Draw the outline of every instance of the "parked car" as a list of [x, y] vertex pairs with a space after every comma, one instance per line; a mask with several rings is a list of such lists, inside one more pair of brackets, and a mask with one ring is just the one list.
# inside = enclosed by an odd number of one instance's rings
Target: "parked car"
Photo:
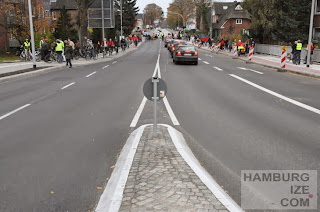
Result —
[[176, 50], [173, 51], [173, 61], [176, 65], [177, 64], [180, 62], [190, 62], [196, 65], [198, 65], [198, 50], [197, 52], [194, 46], [183, 45], [179, 45]]

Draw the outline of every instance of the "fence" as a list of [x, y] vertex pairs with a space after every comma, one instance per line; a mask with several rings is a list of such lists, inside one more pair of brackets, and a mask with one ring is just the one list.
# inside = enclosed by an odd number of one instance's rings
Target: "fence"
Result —
[[[280, 48], [283, 46], [277, 45], [260, 44], [256, 44], [255, 47], [255, 53], [272, 55], [275, 56], [279, 56], [279, 58], [281, 57], [281, 53], [282, 49]], [[320, 63], [320, 49], [316, 49], [314, 50], [313, 59], [314, 61]], [[304, 59], [307, 53], [306, 52], [306, 48], [304, 48], [302, 49], [301, 58]], [[291, 46], [287, 46], [287, 52], [291, 52], [292, 50]]]

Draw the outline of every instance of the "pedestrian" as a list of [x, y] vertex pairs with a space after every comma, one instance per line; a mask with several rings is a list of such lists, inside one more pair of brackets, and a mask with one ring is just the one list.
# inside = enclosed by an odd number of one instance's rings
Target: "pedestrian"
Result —
[[297, 53], [296, 49], [298, 41], [295, 41], [292, 46], [292, 61], [294, 61], [296, 56], [296, 51]]
[[116, 54], [118, 54], [118, 52], [119, 42], [117, 38], [116, 37], [114, 42]]
[[114, 47], [114, 43], [111, 38], [110, 38], [107, 45], [108, 45], [109, 53], [110, 57], [112, 54], [112, 52]]
[[49, 52], [50, 48], [50, 46], [48, 42], [48, 39], [45, 39], [43, 44], [42, 45], [41, 51], [43, 55], [43, 59], [45, 59]]
[[229, 39], [228, 44], [228, 48], [231, 53], [232, 50], [232, 43], [233, 43], [231, 39]]
[[57, 39], [56, 42], [55, 47], [54, 47], [57, 54], [57, 59], [58, 63], [62, 63], [62, 58], [63, 60], [62, 56], [63, 48], [63, 42], [61, 40]]
[[[309, 57], [310, 60], [310, 64], [312, 60], [313, 59], [311, 59], [313, 54], [314, 48], [314, 46], [312, 42], [311, 43], [311, 47], [310, 50], [311, 48], [310, 54], [310, 59]], [[307, 53], [306, 51], [307, 54], [306, 55], [304, 64], [308, 63], [307, 62], [308, 48], [308, 44], [307, 46]]]
[[298, 40], [296, 48], [296, 53], [297, 51], [296, 56], [298, 57], [297, 61], [298, 59], [298, 64], [296, 65], [300, 65], [301, 53], [302, 48], [302, 44], [300, 40]]
[[66, 65], [67, 67], [69, 64], [69, 68], [73, 68], [72, 67], [71, 59], [73, 59], [73, 52], [74, 52], [72, 48], [72, 47], [69, 42], [67, 42], [65, 48]]
[[135, 35], [133, 38], [135, 46], [137, 47], [138, 43], [138, 39]]
[[222, 38], [220, 43], [221, 43], [220, 49], [223, 50], [224, 48], [224, 43], [225, 43], [223, 38]]
[[74, 58], [75, 49], [75, 45], [73, 41], [69, 38], [68, 37], [68, 42], [71, 47], [72, 47], [73, 52], [73, 56]]

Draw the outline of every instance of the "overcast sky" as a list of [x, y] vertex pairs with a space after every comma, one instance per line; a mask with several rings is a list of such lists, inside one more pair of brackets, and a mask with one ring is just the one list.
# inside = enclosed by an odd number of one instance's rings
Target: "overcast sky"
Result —
[[[137, 6], [139, 6], [140, 12], [138, 13], [143, 13], [143, 11], [146, 5], [152, 3], [154, 3], [161, 7], [162, 7], [163, 11], [166, 12], [167, 12], [167, 8], [169, 7], [169, 3], [173, 2], [173, 0], [137, 0]], [[219, 2], [233, 2], [233, 0], [214, 0], [212, 1]], [[238, 0], [240, 2], [244, 0]]]

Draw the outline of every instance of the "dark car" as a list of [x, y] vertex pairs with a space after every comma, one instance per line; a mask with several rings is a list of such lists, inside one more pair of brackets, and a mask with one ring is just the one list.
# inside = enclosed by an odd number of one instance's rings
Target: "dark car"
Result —
[[179, 47], [177, 46], [183, 45], [187, 45], [186, 41], [182, 40], [177, 40], [173, 41], [173, 46], [171, 48], [171, 52], [170, 50], [171, 56], [173, 59], [173, 52]]
[[169, 41], [167, 45], [167, 49], [168, 47], [169, 52], [171, 52], [171, 49], [173, 45], [173, 42], [176, 40], [173, 39]]
[[191, 62], [196, 65], [198, 65], [198, 50], [197, 52], [194, 46], [182, 45], [180, 45], [180, 47], [179, 45], [175, 51], [173, 51], [173, 61], [176, 65], [177, 64], [180, 62]]
[[165, 39], [164, 46], [165, 47], [167, 47], [168, 43], [170, 43], [170, 41], [174, 40], [172, 39], [167, 39], [169, 38]]

